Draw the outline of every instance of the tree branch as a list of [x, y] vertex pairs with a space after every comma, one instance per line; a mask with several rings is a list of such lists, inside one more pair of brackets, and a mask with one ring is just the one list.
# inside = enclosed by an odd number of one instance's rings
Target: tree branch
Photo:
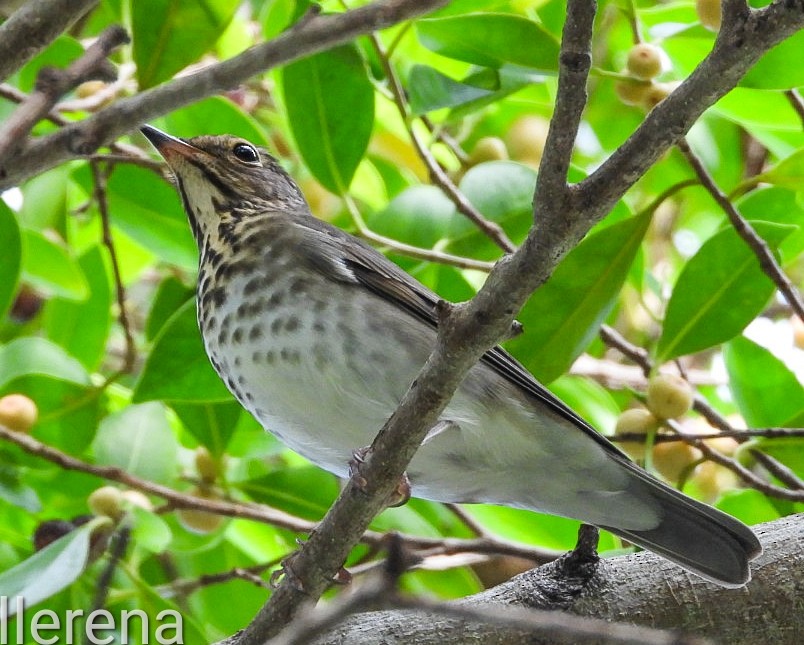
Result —
[[4, 81], [54, 40], [93, 5], [97, 4], [98, 0], [32, 0], [25, 3], [0, 26], [0, 81]]
[[107, 56], [120, 45], [129, 42], [129, 37], [121, 27], [113, 26], [106, 29], [81, 57], [63, 70], [47, 67], [41, 69], [37, 78], [35, 89], [5, 122], [0, 127], [0, 164], [4, 163], [14, 147], [19, 146], [37, 122], [47, 116], [60, 97], [80, 83], [97, 78], [106, 78], [110, 71], [103, 66], [105, 62], [108, 66]]
[[[727, 590], [692, 576], [657, 556], [647, 552], [601, 560], [597, 572], [583, 593], [565, 609], [573, 615], [600, 618], [615, 624], [624, 623], [674, 631], [678, 643], [689, 642], [678, 632], [686, 632], [732, 645], [753, 645], [757, 643], [793, 643], [803, 628], [800, 607], [800, 590], [804, 584], [804, 554], [800, 547], [804, 539], [804, 517], [798, 514], [755, 527], [766, 551], [753, 565], [754, 577], [747, 587], [737, 590]], [[367, 645], [380, 642], [389, 645], [412, 643], [419, 645], [442, 645], [446, 634], [462, 642], [481, 642], [487, 645], [538, 645], [576, 642], [571, 639], [558, 640], [555, 634], [546, 637], [500, 625], [492, 620], [449, 618], [438, 612], [388, 610], [356, 615], [315, 641], [315, 645]], [[543, 608], [548, 603], [534, 594], [547, 565], [520, 575], [496, 587], [453, 603], [459, 607], [486, 606], [493, 611], [508, 606]], [[599, 643], [610, 642], [602, 634]]]
[[804, 301], [796, 288], [777, 262], [767, 243], [759, 235], [747, 220], [742, 215], [728, 197], [717, 185], [714, 179], [707, 170], [698, 156], [693, 152], [685, 138], [681, 138], [678, 142], [677, 146], [693, 169], [701, 183], [724, 212], [737, 233], [745, 242], [755, 255], [763, 272], [770, 278], [782, 294], [789, 305], [800, 319], [804, 322]]
[[84, 120], [70, 125], [51, 135], [39, 137], [24, 147], [0, 167], [0, 189], [15, 186], [31, 176], [75, 157], [91, 154], [104, 144], [135, 129], [137, 125], [208, 96], [233, 89], [251, 77], [272, 68], [349, 41], [359, 36], [391, 26], [446, 4], [447, 0], [379, 0], [373, 3], [339, 14], [315, 16], [298, 24], [271, 41], [251, 48], [233, 58], [115, 103]]

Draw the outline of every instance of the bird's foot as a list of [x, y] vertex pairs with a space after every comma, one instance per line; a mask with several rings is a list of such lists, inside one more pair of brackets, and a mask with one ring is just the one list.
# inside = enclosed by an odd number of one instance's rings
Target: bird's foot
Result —
[[[368, 482], [362, 474], [360, 470], [372, 448], [368, 446], [354, 451], [352, 460], [349, 461], [349, 472], [350, 478], [354, 481], [356, 486], [362, 491], [367, 490]], [[411, 485], [407, 474], [403, 473], [396, 487], [390, 496], [387, 502], [387, 507], [396, 507], [404, 505], [411, 498]]]

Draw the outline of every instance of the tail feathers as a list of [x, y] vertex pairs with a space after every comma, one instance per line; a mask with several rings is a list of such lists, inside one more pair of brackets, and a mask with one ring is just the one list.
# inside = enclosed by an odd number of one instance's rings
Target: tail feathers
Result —
[[751, 579], [748, 563], [762, 552], [762, 547], [751, 529], [731, 516], [690, 498], [654, 479], [645, 473], [639, 473], [640, 479], [661, 510], [662, 518], [658, 526], [648, 530], [632, 530], [613, 527], [601, 527], [637, 545], [663, 556], [681, 566], [723, 587], [740, 587]]

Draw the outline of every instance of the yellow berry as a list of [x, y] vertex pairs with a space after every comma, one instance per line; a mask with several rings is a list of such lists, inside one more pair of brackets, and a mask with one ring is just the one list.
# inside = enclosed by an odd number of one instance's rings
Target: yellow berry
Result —
[[10, 394], [0, 398], [0, 424], [13, 431], [27, 433], [35, 424], [38, 418], [38, 409], [34, 401], [22, 394]]
[[671, 94], [680, 83], [676, 82], [656, 83], [652, 82], [642, 99], [642, 105], [648, 109], [652, 109]]
[[513, 159], [538, 166], [545, 146], [549, 125], [549, 121], [542, 116], [522, 116], [512, 124], [505, 137], [508, 151]]
[[[223, 516], [205, 511], [194, 509], [184, 508], [176, 510], [176, 515], [179, 522], [185, 529], [193, 533], [204, 534], [210, 533], [216, 530], [224, 523], [225, 519]], [[221, 495], [212, 487], [202, 485], [192, 489], [189, 494], [204, 500], [210, 500], [214, 501], [222, 499]]]
[[90, 494], [87, 500], [88, 505], [93, 514], [97, 516], [104, 516], [116, 521], [123, 515], [123, 496], [120, 490], [112, 486], [104, 486], [97, 489]]
[[75, 91], [77, 97], [83, 99], [93, 96], [106, 87], [106, 83], [99, 80], [91, 80], [80, 84]]
[[477, 141], [466, 164], [470, 167], [484, 162], [491, 161], [508, 159], [508, 152], [504, 142], [499, 137], [483, 137]]
[[706, 461], [697, 468], [691, 479], [691, 483], [694, 484], [698, 496], [704, 501], [708, 503], [712, 503], [719, 499], [725, 491], [735, 488], [737, 484], [737, 476], [731, 471], [711, 461]]
[[205, 446], [200, 446], [196, 449], [195, 456], [195, 463], [196, 469], [202, 481], [208, 484], [213, 482], [219, 477], [219, 463], [211, 454]]
[[147, 496], [138, 490], [129, 489], [122, 492], [122, 497], [125, 502], [133, 506], [139, 507], [149, 511], [153, 510], [153, 504]]
[[701, 24], [705, 27], [713, 31], [717, 31], [720, 29], [722, 17], [721, 0], [696, 0], [696, 11]]
[[[649, 410], [642, 408], [627, 409], [618, 417], [615, 429], [615, 435], [619, 435], [636, 433], [647, 434], [656, 430], [658, 426], [658, 421]], [[640, 460], [645, 458], [645, 441], [622, 441], [617, 444], [634, 459]]]
[[651, 90], [653, 86], [650, 82], [636, 79], [618, 80], [614, 86], [615, 92], [619, 98], [624, 104], [634, 106], [643, 104], [647, 95]]
[[647, 406], [654, 415], [661, 419], [673, 419], [681, 417], [691, 409], [694, 401], [694, 392], [687, 381], [678, 376], [669, 374], [660, 374], [649, 379], [647, 391]]
[[692, 465], [702, 457], [699, 450], [681, 441], [669, 442], [657, 443], [654, 447], [652, 455], [654, 468], [669, 482], [676, 483], [683, 477], [689, 474], [692, 469]]
[[645, 80], [650, 80], [659, 74], [662, 70], [662, 62], [663, 54], [662, 50], [654, 45], [647, 43], [640, 43], [631, 48], [628, 54], [626, 66], [629, 73], [637, 78]]

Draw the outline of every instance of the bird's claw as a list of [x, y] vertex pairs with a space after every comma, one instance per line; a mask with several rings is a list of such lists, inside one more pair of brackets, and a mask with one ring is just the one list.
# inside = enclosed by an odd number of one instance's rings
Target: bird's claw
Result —
[[[368, 486], [368, 482], [361, 472], [361, 468], [372, 449], [370, 446], [353, 451], [352, 460], [349, 461], [349, 475], [359, 490], [366, 492]], [[387, 503], [387, 507], [396, 507], [404, 505], [411, 498], [411, 485], [407, 474], [403, 473], [395, 489], [391, 494]]]

